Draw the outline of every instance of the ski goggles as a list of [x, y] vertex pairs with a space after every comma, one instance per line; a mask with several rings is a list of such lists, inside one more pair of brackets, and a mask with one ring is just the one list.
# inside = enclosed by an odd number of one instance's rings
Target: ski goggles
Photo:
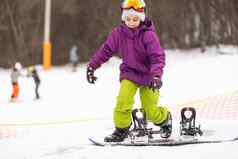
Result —
[[139, 12], [144, 12], [145, 10], [145, 3], [140, 0], [124, 0], [122, 3], [121, 8], [124, 9], [133, 9]]

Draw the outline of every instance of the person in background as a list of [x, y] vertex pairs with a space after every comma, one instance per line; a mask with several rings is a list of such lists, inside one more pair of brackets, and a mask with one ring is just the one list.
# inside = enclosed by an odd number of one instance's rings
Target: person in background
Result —
[[20, 62], [16, 62], [12, 68], [10, 76], [12, 85], [13, 90], [12, 88], [11, 100], [9, 101], [14, 102], [18, 99], [16, 98], [18, 98], [20, 89], [18, 80], [21, 75], [20, 69], [21, 71], [22, 67], [22, 66]]
[[27, 73], [27, 77], [32, 77], [34, 81], [35, 85], [35, 97], [36, 99], [40, 99], [39, 90], [39, 86], [41, 82], [38, 72], [34, 66], [30, 66], [29, 68], [28, 66]]
[[78, 49], [76, 45], [72, 45], [74, 46], [70, 49], [69, 56], [69, 61], [72, 66], [72, 71], [75, 72], [77, 71], [77, 67], [79, 59], [77, 52]]

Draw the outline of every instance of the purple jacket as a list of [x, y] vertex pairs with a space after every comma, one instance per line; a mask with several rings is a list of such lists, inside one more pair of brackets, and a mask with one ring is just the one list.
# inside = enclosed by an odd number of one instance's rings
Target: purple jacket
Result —
[[98, 68], [116, 53], [119, 53], [122, 58], [122, 62], [120, 66], [120, 80], [127, 79], [132, 81], [140, 85], [144, 86], [148, 86], [154, 76], [158, 76], [161, 78], [163, 73], [163, 69], [165, 65], [165, 56], [164, 49], [161, 48], [159, 39], [157, 36], [153, 23], [147, 18], [137, 29], [133, 30], [129, 29], [125, 24], [122, 24], [117, 27], [115, 27], [108, 37], [106, 41], [103, 43], [99, 49], [91, 59], [89, 64], [92, 68], [96, 70]]

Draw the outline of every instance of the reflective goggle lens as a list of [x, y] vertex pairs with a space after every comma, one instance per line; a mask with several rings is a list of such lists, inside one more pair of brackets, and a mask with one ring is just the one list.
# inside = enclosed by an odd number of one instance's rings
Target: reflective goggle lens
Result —
[[124, 2], [122, 4], [122, 8], [125, 9], [131, 9], [132, 8], [136, 10], [136, 11], [143, 12], [145, 7], [145, 5], [142, 1], [141, 3], [141, 0], [124, 0]]

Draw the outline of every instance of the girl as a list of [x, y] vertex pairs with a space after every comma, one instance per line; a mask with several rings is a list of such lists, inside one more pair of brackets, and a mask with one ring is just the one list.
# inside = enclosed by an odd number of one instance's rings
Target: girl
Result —
[[151, 20], [145, 16], [145, 2], [142, 0], [124, 0], [121, 5], [122, 13], [121, 20], [122, 18], [122, 24], [115, 28], [112, 31], [106, 40], [95, 54], [90, 60], [87, 70], [87, 79], [89, 83], [95, 83], [96, 79], [93, 72], [97, 69], [111, 57], [116, 53], [119, 52], [122, 58], [122, 62], [120, 66], [120, 89], [116, 105], [114, 109], [114, 117], [115, 131], [110, 135], [104, 138], [104, 142], [122, 142], [128, 135], [131, 122], [131, 114], [135, 95], [137, 90], [139, 89], [141, 104], [148, 120], [152, 121], [155, 125], [160, 126], [161, 130], [162, 130], [161, 137], [166, 138], [170, 137], [172, 130], [172, 119], [171, 114], [166, 107], [157, 106], [159, 95], [159, 90], [162, 86], [162, 82], [161, 80], [165, 63], [165, 54], [163, 49], [162, 49], [153, 24]]

